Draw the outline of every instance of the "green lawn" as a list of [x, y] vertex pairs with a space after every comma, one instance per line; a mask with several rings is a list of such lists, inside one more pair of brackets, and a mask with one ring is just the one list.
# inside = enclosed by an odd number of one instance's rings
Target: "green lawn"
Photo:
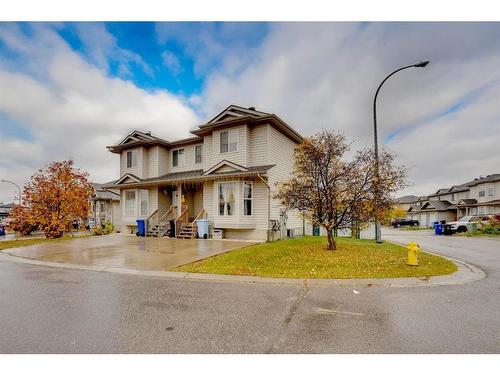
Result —
[[87, 235], [83, 235], [79, 236], [67, 235], [57, 239], [37, 238], [18, 239], [14, 240], [10, 240], [0, 241], [0, 251], [11, 248], [26, 246], [34, 245], [42, 243], [51, 242], [62, 241], [69, 240], [77, 238], [82, 238], [92, 236], [91, 234]]
[[453, 263], [441, 257], [421, 252], [419, 258], [421, 266], [413, 267], [406, 264], [407, 252], [406, 248], [386, 242], [380, 245], [370, 240], [360, 240], [348, 238], [337, 238], [337, 251], [331, 252], [325, 249], [326, 237], [310, 237], [284, 240], [250, 246], [192, 263], [178, 267], [174, 271], [185, 272], [223, 274], [242, 275], [283, 278], [383, 278], [406, 277], [425, 277], [454, 273], [457, 269]]

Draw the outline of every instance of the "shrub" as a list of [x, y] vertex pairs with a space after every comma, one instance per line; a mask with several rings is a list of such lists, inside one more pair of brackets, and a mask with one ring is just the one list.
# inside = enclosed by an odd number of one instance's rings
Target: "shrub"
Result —
[[106, 235], [112, 233], [114, 230], [114, 226], [111, 221], [106, 221], [100, 226], [96, 226], [94, 229], [95, 236], [96, 235]]

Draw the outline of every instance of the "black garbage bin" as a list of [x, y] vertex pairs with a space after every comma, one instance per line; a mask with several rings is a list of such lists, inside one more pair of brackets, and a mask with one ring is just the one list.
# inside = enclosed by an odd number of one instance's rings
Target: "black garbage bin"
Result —
[[175, 220], [170, 220], [169, 223], [170, 227], [169, 231], [168, 236], [172, 238], [175, 237]]

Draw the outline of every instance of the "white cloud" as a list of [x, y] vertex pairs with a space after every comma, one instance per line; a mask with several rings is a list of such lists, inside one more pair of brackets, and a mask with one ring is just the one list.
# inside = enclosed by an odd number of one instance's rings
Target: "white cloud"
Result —
[[175, 54], [170, 51], [167, 50], [162, 53], [162, 59], [164, 64], [170, 71], [173, 75], [177, 75], [181, 73], [182, 69], [182, 67], [179, 59]]
[[[158, 136], [170, 139], [185, 137], [198, 120], [194, 112], [179, 98], [166, 91], [145, 91], [122, 79], [108, 77], [104, 71], [91, 65], [75, 52], [49, 27], [35, 26], [37, 30], [29, 37], [10, 24], [0, 24], [0, 40], [4, 42], [9, 38], [9, 45], [19, 53], [19, 61], [29, 62], [16, 65], [22, 70], [15, 72], [11, 68], [17, 64], [6, 61], [0, 62], [0, 111], [24, 126], [33, 135], [28, 139], [19, 139], [12, 135], [0, 137], [0, 147], [2, 154], [0, 161], [0, 177], [24, 183], [30, 175], [50, 161], [73, 158], [77, 166], [89, 172], [93, 181], [102, 182], [118, 178], [117, 156], [109, 152], [105, 147], [120, 141], [131, 129], [149, 130]], [[16, 189], [6, 184], [0, 184], [0, 201], [11, 201]]]
[[130, 50], [119, 47], [116, 38], [107, 30], [105, 25], [101, 23], [85, 23], [79, 22], [74, 24], [79, 38], [83, 44], [84, 50], [89, 58], [98, 66], [108, 72], [110, 71], [109, 63], [110, 59], [118, 64], [118, 72], [120, 76], [129, 76], [132, 74], [130, 68], [133, 63], [141, 68], [147, 75], [152, 76], [154, 75], [152, 68], [146, 63], [140, 55]]
[[[400, 73], [386, 82], [379, 96], [378, 107], [379, 140], [388, 148], [397, 152], [404, 163], [411, 167], [410, 180], [414, 185], [405, 192], [428, 193], [438, 187], [465, 182], [480, 174], [500, 173], [498, 145], [500, 130], [497, 99], [500, 92], [500, 40], [494, 36], [500, 31], [500, 24], [450, 23], [446, 24], [430, 23], [284, 23], [273, 24], [267, 37], [259, 49], [254, 51], [241, 68], [219, 69], [209, 77], [202, 95], [196, 101], [207, 116], [232, 103], [257, 107], [277, 114], [304, 134], [311, 134], [322, 128], [342, 129], [348, 136], [357, 140], [356, 147], [371, 146], [373, 141], [373, 96], [378, 85], [384, 77], [394, 69], [425, 59], [431, 59], [431, 64], [425, 69], [414, 68]], [[456, 111], [442, 116], [454, 106]], [[461, 108], [461, 102], [469, 104]]]

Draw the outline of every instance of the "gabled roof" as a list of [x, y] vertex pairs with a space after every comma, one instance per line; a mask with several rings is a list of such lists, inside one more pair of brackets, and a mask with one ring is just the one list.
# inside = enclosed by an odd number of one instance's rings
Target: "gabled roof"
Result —
[[120, 153], [122, 150], [134, 147], [143, 146], [163, 145], [168, 146], [169, 142], [158, 137], [154, 136], [149, 132], [143, 132], [135, 130], [126, 136], [119, 144], [111, 146], [107, 146], [108, 150], [115, 153]]
[[451, 205], [452, 204], [448, 201], [444, 200], [434, 200], [426, 202], [422, 205], [421, 210], [431, 209], [435, 209], [438, 211], [444, 211], [448, 209]]
[[215, 173], [218, 170], [224, 167], [228, 167], [234, 171], [248, 171], [248, 168], [242, 166], [227, 160], [222, 160], [203, 173], [203, 175], [207, 175]]
[[106, 183], [107, 184], [91, 183], [94, 187], [95, 192], [94, 196], [91, 200], [110, 200], [119, 201], [120, 199], [120, 191], [105, 188], [104, 186], [110, 184], [110, 182]]
[[253, 126], [261, 124], [269, 124], [277, 129], [294, 141], [298, 143], [302, 142], [303, 138], [300, 134], [275, 114], [271, 114], [257, 110], [253, 107], [246, 108], [234, 105], [231, 105], [206, 123], [201, 125], [196, 129], [192, 130], [191, 133], [200, 136], [208, 134], [214, 129], [246, 124], [250, 126]]
[[131, 180], [132, 183], [133, 182], [140, 182], [141, 180], [140, 178], [130, 173], [126, 173], [126, 174], [119, 178], [115, 183], [115, 185], [119, 185], [125, 183], [129, 183], [130, 181], [128, 181], [126, 180]]
[[419, 198], [419, 196], [413, 195], [407, 195], [395, 199], [395, 202], [400, 204], [404, 204], [416, 202]]
[[477, 202], [477, 200], [475, 199], [462, 199], [456, 204], [459, 205], [463, 205], [476, 204]]
[[267, 116], [272, 115], [266, 112], [258, 111], [253, 107], [247, 108], [233, 104], [228, 106], [228, 107], [206, 123], [207, 124], [212, 124], [223, 121], [227, 120], [240, 118], [245, 117], [251, 117], [255, 118]]

